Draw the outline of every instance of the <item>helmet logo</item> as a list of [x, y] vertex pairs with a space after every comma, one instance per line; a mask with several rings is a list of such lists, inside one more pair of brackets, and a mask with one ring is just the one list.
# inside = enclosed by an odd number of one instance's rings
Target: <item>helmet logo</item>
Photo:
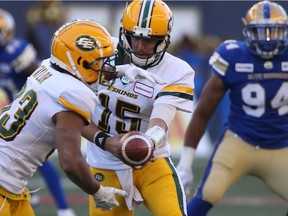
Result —
[[87, 35], [83, 35], [81, 36], [76, 40], [76, 44], [79, 49], [85, 51], [89, 51], [93, 50], [97, 47], [98, 47], [96, 42], [95, 39]]

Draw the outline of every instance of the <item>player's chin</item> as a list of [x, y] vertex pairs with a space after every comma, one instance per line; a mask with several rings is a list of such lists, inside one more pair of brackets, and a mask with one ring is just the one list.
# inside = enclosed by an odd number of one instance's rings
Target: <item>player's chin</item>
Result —
[[151, 58], [152, 56], [145, 54], [136, 54], [136, 58], [137, 57], [143, 60]]

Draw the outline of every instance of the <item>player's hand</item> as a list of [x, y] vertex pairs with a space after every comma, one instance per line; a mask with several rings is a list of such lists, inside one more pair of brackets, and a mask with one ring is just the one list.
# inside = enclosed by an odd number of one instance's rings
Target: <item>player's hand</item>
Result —
[[193, 176], [192, 169], [189, 169], [185, 168], [182, 166], [178, 164], [176, 168], [178, 172], [178, 174], [181, 180], [184, 187], [185, 192], [186, 196], [189, 196], [191, 194], [192, 190], [192, 186], [194, 177]]
[[142, 78], [144, 78], [152, 82], [153, 83], [163, 84], [165, 83], [161, 78], [154, 74], [143, 69], [132, 64], [126, 64], [124, 65], [120, 65], [116, 66], [117, 76], [118, 77], [126, 76], [129, 80], [131, 82], [135, 81], [135, 80], [137, 77]]
[[108, 151], [118, 158], [120, 159], [120, 155], [121, 156], [118, 150], [119, 143], [121, 142], [121, 138], [122, 138], [124, 134], [118, 134], [120, 135], [116, 135], [112, 137], [110, 137], [106, 140], [105, 149], [107, 151]]
[[94, 206], [103, 210], [104, 211], [110, 211], [115, 206], [119, 206], [119, 204], [117, 200], [116, 201], [115, 196], [126, 196], [127, 194], [127, 192], [123, 190], [118, 189], [111, 187], [105, 187], [101, 185], [98, 191], [93, 195], [94, 201]]
[[[110, 152], [112, 154], [117, 158], [127, 165], [130, 166], [129, 164], [125, 163], [124, 159], [123, 161], [122, 159], [122, 155], [120, 150], [119, 152], [119, 143], [121, 142], [121, 138], [126, 134], [121, 134], [111, 137], [108, 138], [105, 144], [105, 150]], [[139, 168], [140, 170], [140, 167]]]

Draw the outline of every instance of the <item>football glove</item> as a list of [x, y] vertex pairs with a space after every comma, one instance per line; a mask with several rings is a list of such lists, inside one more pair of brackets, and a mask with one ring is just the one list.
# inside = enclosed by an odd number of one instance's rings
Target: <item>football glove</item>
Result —
[[192, 172], [192, 169], [188, 169], [178, 164], [176, 168], [178, 172], [178, 174], [180, 178], [183, 185], [186, 196], [189, 196], [191, 194], [192, 190], [193, 179], [194, 179]]
[[118, 77], [126, 76], [129, 80], [131, 82], [135, 81], [136, 78], [144, 78], [152, 82], [153, 83], [164, 84], [164, 82], [161, 78], [154, 74], [143, 69], [132, 64], [126, 64], [124, 65], [120, 65], [116, 66], [117, 76]]
[[116, 201], [115, 196], [126, 196], [127, 194], [127, 192], [123, 190], [118, 189], [111, 187], [105, 187], [101, 185], [98, 191], [93, 195], [94, 201], [94, 206], [103, 210], [104, 211], [111, 211], [114, 206], [119, 206], [119, 204], [117, 200]]
[[186, 195], [187, 196], [189, 196], [190, 195], [192, 191], [193, 177], [192, 170], [192, 166], [194, 158], [195, 152], [196, 151], [194, 148], [185, 146], [184, 147], [182, 151], [179, 163], [176, 168], [178, 172], [178, 174], [182, 182]]

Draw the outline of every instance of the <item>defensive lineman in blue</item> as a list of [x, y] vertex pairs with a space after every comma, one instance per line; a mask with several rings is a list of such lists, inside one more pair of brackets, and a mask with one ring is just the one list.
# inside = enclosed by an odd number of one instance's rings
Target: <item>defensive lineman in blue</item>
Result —
[[288, 50], [285, 48], [282, 53], [271, 61], [267, 59], [258, 59], [247, 49], [247, 45], [242, 41], [236, 41], [230, 40], [223, 43], [217, 48], [210, 60], [213, 72], [220, 78], [227, 89], [231, 89], [230, 98], [231, 103], [229, 119], [226, 126], [240, 137], [251, 144], [263, 148], [274, 149], [288, 146], [288, 136], [287, 132], [288, 120], [287, 98], [288, 78]]
[[[288, 21], [286, 12], [279, 4], [268, 1], [261, 1], [252, 6], [243, 20], [245, 27], [243, 33], [247, 41], [226, 41], [217, 48], [209, 61], [213, 74], [206, 85], [188, 127], [185, 139], [185, 148], [193, 153], [189, 155], [183, 153], [182, 157], [187, 161], [193, 161], [193, 154], [210, 118], [224, 94], [230, 90], [230, 111], [226, 129], [207, 167], [201, 183], [196, 193], [188, 205], [188, 215], [199, 216], [205, 216], [211, 208], [218, 203], [228, 189], [246, 175], [253, 175], [262, 180], [271, 191], [288, 202], [288, 189], [287, 185], [288, 175], [287, 165], [288, 161], [288, 91], [288, 60], [287, 37]], [[191, 179], [192, 172], [182, 173], [181, 179]], [[191, 187], [192, 183], [183, 181], [186, 187]], [[191, 162], [188, 167], [192, 167]]]

